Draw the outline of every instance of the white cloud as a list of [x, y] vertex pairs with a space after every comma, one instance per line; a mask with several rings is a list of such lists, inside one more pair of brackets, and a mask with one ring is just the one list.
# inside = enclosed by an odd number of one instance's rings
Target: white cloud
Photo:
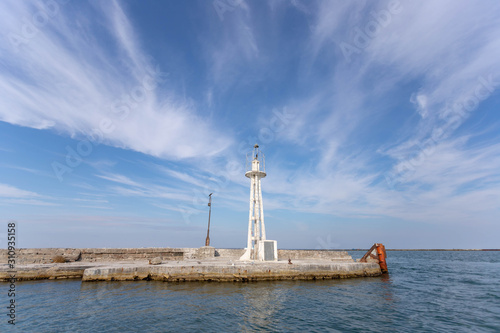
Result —
[[[376, 37], [365, 51], [363, 59], [371, 65], [385, 66], [393, 75], [393, 80], [406, 81], [412, 78], [419, 79], [424, 83], [414, 97], [419, 112], [427, 122], [419, 130], [428, 135], [439, 119], [452, 109], [464, 113], [463, 104], [474, 95], [483, 80], [493, 75], [493, 81], [498, 81], [500, 70], [496, 55], [500, 53], [500, 41], [497, 37], [500, 33], [499, 3], [495, 1], [485, 2], [479, 4], [466, 1], [426, 1], [422, 2], [401, 3], [401, 13]], [[482, 88], [486, 93], [479, 103], [491, 93], [487, 88]], [[469, 111], [476, 109], [476, 104]], [[466, 114], [461, 121], [467, 119]]]
[[128, 196], [137, 197], [143, 197], [155, 199], [167, 199], [191, 203], [196, 200], [195, 195], [196, 193], [187, 189], [181, 189], [174, 187], [160, 185], [142, 181], [141, 182], [133, 180], [126, 176], [118, 174], [109, 174], [105, 175], [97, 175], [97, 177], [105, 179], [115, 183], [118, 183], [126, 186], [108, 186], [108, 192], [112, 195]]
[[426, 118], [428, 114], [427, 103], [427, 98], [425, 95], [421, 94], [413, 94], [411, 97], [410, 102], [416, 105], [417, 111], [420, 115], [422, 118]]
[[213, 28], [203, 33], [201, 37], [204, 53], [206, 60], [209, 65], [210, 77], [215, 87], [223, 91], [229, 89], [235, 82], [239, 85], [244, 84], [249, 80], [252, 75], [248, 70], [249, 66], [256, 69], [261, 62], [258, 39], [256, 35], [254, 26], [255, 14], [245, 2], [240, 2], [235, 10], [226, 12], [224, 16], [224, 20], [220, 20], [213, 11]]
[[53, 175], [50, 175], [42, 171], [30, 168], [22, 167], [23, 166], [12, 165], [8, 164], [0, 163], [0, 167], [8, 168], [22, 171], [38, 175], [42, 175], [47, 177], [51, 177]]
[[33, 199], [6, 199], [8, 200], [3, 200], [3, 203], [13, 204], [17, 205], [36, 206], [60, 206], [60, 205], [56, 203], [39, 200]]
[[[454, 129], [468, 119], [468, 114], [493, 93], [491, 88], [497, 80], [498, 64], [500, 24], [498, 3], [479, 4], [467, 2], [401, 2], [401, 10], [379, 34], [370, 40], [367, 47], [354, 55], [350, 64], [342, 56], [338, 45], [343, 41], [351, 42], [356, 28], [364, 29], [368, 21], [372, 19], [370, 12], [388, 9], [388, 2], [345, 4], [322, 2], [312, 27], [311, 48], [304, 50], [305, 61], [320, 62], [325, 55], [340, 54], [340, 59], [330, 67], [331, 78], [321, 86], [323, 93], [316, 95], [311, 109], [305, 108], [285, 138], [293, 142], [296, 137], [317, 147], [313, 165], [297, 170], [283, 168], [274, 171], [267, 181], [272, 185], [263, 189], [275, 194], [273, 206], [348, 216], [358, 214], [386, 215], [404, 219], [414, 217], [417, 221], [460, 220], [460, 212], [467, 216], [478, 215], [492, 222], [491, 206], [497, 193], [495, 187], [500, 167], [495, 156], [496, 147], [490, 143], [480, 149], [466, 146], [464, 139], [456, 140]], [[360, 146], [366, 128], [372, 131], [377, 127], [373, 122], [383, 116], [382, 110], [392, 103], [393, 93], [401, 93], [398, 87], [415, 81], [412, 99], [421, 117], [415, 121], [407, 121], [402, 128], [392, 128], [388, 117], [383, 125], [390, 141], [367, 143], [366, 147]], [[429, 142], [429, 136], [445, 125], [450, 107], [472, 96], [480, 102], [460, 117], [460, 122], [446, 128], [447, 134]], [[383, 179], [384, 171], [405, 169], [405, 163], [414, 165], [412, 173], [398, 180], [405, 191], [391, 190]], [[390, 157], [392, 161], [371, 165], [379, 158], [377, 152]], [[290, 101], [294, 105], [307, 104], [312, 98], [307, 96], [300, 101]], [[480, 86], [483, 98], [474, 95]], [[405, 112], [398, 109], [394, 113]], [[493, 84], [484, 84], [485, 80]]]
[[15, 205], [38, 206], [59, 206], [60, 204], [51, 201], [52, 198], [30, 191], [22, 189], [6, 184], [0, 183], [0, 198], [2, 198], [0, 205], [8, 205], [10, 206]]
[[[500, 150], [496, 143], [472, 146], [468, 136], [457, 138], [453, 128], [429, 145], [429, 137], [446, 122], [454, 107], [471, 96], [478, 98], [478, 104], [460, 116], [459, 126], [493, 93], [499, 72], [497, 56], [500, 52], [500, 18], [498, 2], [478, 3], [455, 1], [401, 2], [402, 11], [348, 63], [339, 50], [341, 41], [351, 42], [355, 28], [364, 29], [372, 11], [386, 10], [389, 2], [324, 2], [308, 7], [308, 19], [313, 19], [307, 48], [298, 50], [303, 71], [297, 79], [302, 85], [301, 91], [282, 104], [289, 108], [293, 118], [268, 146], [279, 151], [281, 144], [300, 147], [297, 158], [282, 155], [267, 165], [268, 176], [263, 182], [265, 210], [280, 209], [353, 217], [383, 216], [422, 222], [468, 222], [476, 220], [495, 222], [498, 217]], [[183, 213], [189, 210], [200, 213], [196, 201], [205, 204], [209, 175], [227, 175], [227, 183], [220, 184], [212, 180], [218, 200], [233, 210], [247, 210], [248, 184], [242, 173], [227, 172], [229, 163], [242, 157], [226, 150], [233, 143], [232, 133], [222, 132], [210, 118], [201, 115], [189, 99], [181, 99], [160, 68], [156, 69], [141, 50], [140, 40], [122, 8], [114, 2], [99, 5], [95, 11], [116, 47], [106, 48], [93, 38], [93, 29], [83, 14], [70, 23], [63, 15], [54, 18], [52, 24], [22, 48], [26, 51], [15, 55], [10, 43], [1, 44], [2, 58], [30, 80], [21, 80], [16, 73], [8, 71], [0, 73], [0, 86], [6, 97], [0, 101], [0, 118], [11, 123], [43, 129], [50, 128], [81, 138], [108, 117], [115, 128], [105, 136], [105, 143], [169, 159], [200, 157], [196, 167], [183, 170], [158, 167], [168, 178], [168, 186], [159, 185], [154, 179], [143, 180], [114, 173], [104, 173], [96, 176], [114, 183], [104, 191], [112, 195], [148, 198], [150, 205]], [[215, 28], [201, 38], [213, 86], [201, 88], [205, 105], [220, 104], [220, 91], [263, 78], [269, 55], [264, 34], [258, 35], [256, 13], [245, 5], [227, 14], [223, 23], [215, 16]], [[0, 26], [5, 31], [14, 31], [20, 17], [33, 9], [21, 3], [0, 10]], [[138, 100], [126, 101], [145, 84], [141, 81], [149, 75], [162, 81]], [[385, 171], [396, 173], [397, 189], [391, 190], [384, 179]], [[269, 126], [268, 114], [259, 116], [261, 126]], [[105, 163], [94, 167], [110, 172], [114, 165]], [[246, 70], [258, 73], [257, 78], [241, 77]], [[483, 98], [475, 96], [479, 84], [482, 88]], [[109, 61], [116, 58], [125, 59], [119, 64]], [[420, 116], [413, 117], [412, 103]], [[222, 151], [226, 153], [219, 159], [213, 157]], [[402, 125], [392, 118], [406, 119]], [[18, 189], [4, 190], [12, 195]], [[493, 83], [485, 87], [482, 79]], [[275, 11], [287, 9], [275, 5]], [[94, 190], [89, 185], [79, 185]]]
[[0, 197], [13, 198], [33, 198], [40, 197], [40, 195], [34, 192], [24, 190], [5, 184], [0, 183]]
[[186, 183], [194, 185], [200, 187], [202, 187], [207, 184], [205, 183], [201, 180], [186, 173], [181, 172], [170, 169], [164, 167], [158, 166], [159, 170], [161, 171], [170, 177], [174, 178], [175, 179], [180, 180]]
[[[83, 4], [80, 12], [67, 17], [66, 8], [61, 5], [59, 12], [49, 19], [49, 23], [39, 28], [37, 34], [17, 46], [7, 39], [0, 46], [1, 61], [9, 66], [0, 73], [0, 89], [5, 93], [0, 103], [0, 120], [13, 124], [40, 129], [51, 129], [84, 139], [88, 134], [98, 138], [102, 135], [104, 143], [164, 158], [179, 159], [215, 155], [227, 148], [232, 142], [230, 133], [218, 131], [216, 125], [210, 119], [200, 115], [192, 104], [176, 97], [175, 86], [165, 81], [168, 74], [152, 63], [142, 51], [138, 38], [123, 9], [115, 1], [88, 8]], [[0, 4], [0, 28], [9, 36], [23, 36], [23, 17], [31, 17], [40, 9], [21, 2], [10, 2]], [[97, 33], [97, 28], [88, 18], [90, 14], [108, 30], [109, 34]], [[122, 59], [118, 63], [110, 59]]]
[[117, 174], [112, 174], [108, 175], [96, 175], [97, 177], [111, 181], [135, 187], [142, 187], [142, 185], [136, 182], [125, 176]]

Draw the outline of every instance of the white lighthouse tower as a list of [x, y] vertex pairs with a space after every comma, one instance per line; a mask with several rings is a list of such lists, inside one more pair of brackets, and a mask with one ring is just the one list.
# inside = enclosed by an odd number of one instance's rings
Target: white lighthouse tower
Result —
[[247, 244], [246, 250], [240, 260], [277, 260], [277, 241], [266, 240], [261, 184], [261, 178], [266, 177], [265, 166], [265, 155], [259, 150], [259, 146], [256, 144], [251, 152], [247, 154], [247, 163], [245, 176], [250, 178], [250, 201]]

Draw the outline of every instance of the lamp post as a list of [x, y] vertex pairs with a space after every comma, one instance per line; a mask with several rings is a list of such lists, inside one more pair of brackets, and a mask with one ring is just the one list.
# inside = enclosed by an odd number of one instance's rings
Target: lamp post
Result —
[[209, 232], [210, 226], [211, 208], [211, 197], [213, 193], [210, 193], [209, 196], [209, 204], [208, 202], [209, 210], [208, 227], [207, 231], [207, 235], [206, 239], [205, 246], [209, 246], [210, 244]]

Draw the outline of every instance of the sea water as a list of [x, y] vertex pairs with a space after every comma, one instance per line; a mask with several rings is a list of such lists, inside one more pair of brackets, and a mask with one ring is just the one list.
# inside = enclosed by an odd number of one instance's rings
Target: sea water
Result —
[[[16, 326], [7, 325], [7, 283], [0, 283], [2, 318], [0, 324], [0, 332], [252, 332], [500, 332], [500, 252], [461, 251], [457, 252], [427, 251], [420, 252], [388, 251], [389, 274], [379, 277], [338, 280], [254, 282], [250, 283], [232, 282], [205, 282], [167, 283], [154, 281], [126, 282], [83, 282], [76, 280], [18, 282], [16, 297]], [[364, 253], [352, 252], [353, 257], [358, 258]]]

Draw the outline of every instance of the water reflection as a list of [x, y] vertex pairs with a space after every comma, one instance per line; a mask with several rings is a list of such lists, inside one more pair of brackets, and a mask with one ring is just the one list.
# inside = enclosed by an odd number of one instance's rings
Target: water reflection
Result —
[[384, 274], [379, 278], [380, 284], [380, 286], [383, 293], [384, 298], [387, 302], [392, 303], [394, 302], [394, 297], [393, 282], [391, 278], [390, 274]]
[[267, 283], [263, 282], [267, 285], [264, 286], [260, 283], [248, 285], [248, 288], [243, 289], [243, 298], [244, 302], [241, 311], [242, 316], [244, 320], [240, 326], [242, 329], [249, 328], [253, 329], [266, 328], [270, 329], [276, 325], [277, 318], [280, 317], [279, 312], [284, 309], [284, 304], [288, 297], [288, 292], [281, 286], [271, 282]]

